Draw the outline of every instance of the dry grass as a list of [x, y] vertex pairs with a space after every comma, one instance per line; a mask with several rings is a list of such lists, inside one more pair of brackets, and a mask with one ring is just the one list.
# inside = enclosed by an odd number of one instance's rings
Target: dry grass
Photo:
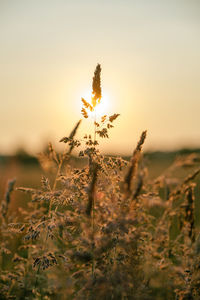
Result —
[[[37, 176], [35, 187], [20, 187], [18, 179], [14, 190], [14, 181], [10, 181], [4, 198], [1, 205], [1, 229], [0, 238], [1, 242], [0, 263], [1, 267], [0, 280], [0, 291], [1, 299], [180, 299], [200, 299], [200, 275], [199, 271], [200, 255], [200, 241], [197, 223], [196, 179], [199, 173], [199, 155], [177, 160], [162, 174], [153, 179], [148, 176], [148, 169], [142, 157], [142, 149], [146, 136], [146, 130], [141, 136], [129, 163], [120, 157], [104, 157], [98, 150], [98, 143], [101, 138], [107, 138], [115, 120], [120, 115], [114, 114], [94, 121], [94, 138], [86, 134], [82, 142], [75, 138], [80, 122], [78, 122], [69, 136], [60, 140], [68, 146], [62, 155], [58, 154], [50, 143], [48, 152], [40, 156], [40, 161], [44, 169], [40, 187], [36, 188], [38, 181]], [[83, 101], [83, 116], [87, 118], [87, 109], [94, 109], [101, 99], [100, 66], [98, 65], [93, 78], [93, 104]], [[81, 144], [83, 148], [80, 152], [80, 157], [87, 158], [88, 163], [80, 168], [74, 167], [69, 163], [72, 150]], [[27, 200], [27, 206], [21, 207], [15, 203], [15, 210], [11, 209], [13, 193], [21, 198], [24, 193]], [[177, 176], [177, 170], [185, 176]], [[186, 166], [188, 171], [183, 172]]]

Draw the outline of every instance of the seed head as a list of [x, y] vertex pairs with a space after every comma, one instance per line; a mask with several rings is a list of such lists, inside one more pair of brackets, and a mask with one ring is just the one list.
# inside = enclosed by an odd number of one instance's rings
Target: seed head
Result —
[[92, 104], [94, 108], [98, 102], [99, 103], [101, 99], [101, 80], [100, 76], [101, 72], [101, 68], [100, 64], [97, 64], [94, 74], [92, 86]]

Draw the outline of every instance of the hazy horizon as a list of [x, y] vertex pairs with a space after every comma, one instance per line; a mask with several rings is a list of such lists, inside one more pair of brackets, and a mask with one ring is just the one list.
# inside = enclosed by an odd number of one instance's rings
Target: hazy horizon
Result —
[[[188, 1], [184, 0], [143, 0], [131, 1], [127, 0], [93, 1], [36, 0], [32, 1], [18, 0], [4, 1], [0, 0], [0, 113], [0, 153], [11, 153], [21, 146], [33, 153], [40, 151], [49, 140], [58, 145], [60, 138], [69, 134], [75, 124], [81, 117], [81, 96], [85, 97], [91, 89], [93, 73], [98, 62], [102, 67], [102, 92], [106, 97], [108, 114], [119, 113], [120, 117], [116, 120], [115, 128], [110, 131], [110, 139], [101, 141], [101, 149], [105, 152], [131, 154], [142, 131], [147, 129], [148, 133], [145, 146], [145, 150], [168, 150], [172, 149], [200, 147], [199, 113], [200, 109], [200, 2], [195, 0]], [[91, 128], [91, 122], [83, 120], [78, 136], [81, 137]]]

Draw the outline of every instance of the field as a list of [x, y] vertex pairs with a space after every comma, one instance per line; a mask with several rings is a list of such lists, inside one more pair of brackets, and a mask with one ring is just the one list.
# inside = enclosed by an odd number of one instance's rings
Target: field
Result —
[[[139, 159], [136, 173], [131, 180], [130, 191], [127, 186], [127, 175], [132, 166], [130, 158], [105, 157], [101, 159], [101, 168], [97, 171], [88, 166], [88, 159], [72, 158], [65, 163], [55, 192], [51, 190], [56, 175], [55, 162], [44, 170], [35, 159], [16, 156], [1, 159], [1, 197], [2, 201], [1, 242], [1, 299], [161, 299], [199, 299], [198, 257], [199, 253], [198, 235], [199, 227], [199, 191], [200, 184], [198, 177], [200, 156], [198, 152], [192, 153], [187, 151], [179, 153], [146, 153]], [[9, 179], [17, 178], [14, 191], [7, 191]], [[90, 201], [93, 201], [93, 216]], [[49, 206], [52, 199], [50, 215]]]
[[[93, 95], [91, 104], [82, 98], [82, 114], [84, 118], [91, 118], [94, 128], [94, 135], [86, 133], [82, 140], [76, 139], [76, 134], [82, 120], [77, 122], [70, 135], [59, 140], [65, 147], [63, 153], [57, 153], [51, 142], [45, 152], [39, 155], [38, 160], [22, 153], [12, 157], [1, 157], [0, 164], [1, 171], [0, 184], [1, 210], [0, 237], [1, 242], [0, 263], [0, 299], [143, 299], [177, 299], [181, 300], [200, 299], [200, 238], [199, 234], [200, 220], [200, 204], [198, 200], [200, 196], [199, 166], [200, 160], [199, 150], [164, 153], [143, 153], [143, 147], [148, 133], [144, 130], [136, 143], [132, 156], [128, 158], [101, 154], [97, 147], [105, 138], [109, 138], [110, 131], [118, 120], [119, 114], [105, 115], [97, 120], [95, 111], [101, 98], [100, 74], [101, 68], [97, 65], [93, 80]], [[72, 156], [75, 148], [80, 149], [78, 157]]]

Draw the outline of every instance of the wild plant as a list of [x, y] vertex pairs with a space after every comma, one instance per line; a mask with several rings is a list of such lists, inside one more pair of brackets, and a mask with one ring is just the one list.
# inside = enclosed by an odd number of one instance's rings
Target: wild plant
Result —
[[[199, 158], [194, 156], [178, 159], [162, 175], [153, 180], [148, 178], [148, 168], [141, 152], [148, 132], [143, 131], [129, 162], [120, 157], [102, 155], [97, 147], [102, 139], [109, 138], [109, 133], [120, 114], [97, 116], [98, 106], [102, 99], [101, 78], [101, 67], [98, 63], [93, 76], [91, 101], [82, 98], [82, 118], [90, 118], [93, 125], [93, 134], [86, 133], [83, 139], [77, 139], [76, 134], [83, 121], [79, 120], [70, 134], [59, 140], [66, 145], [62, 154], [56, 152], [54, 146], [50, 143], [47, 151], [39, 156], [39, 161], [44, 169], [40, 188], [17, 187], [14, 192], [27, 194], [27, 209], [19, 208], [20, 215], [9, 215], [9, 206], [15, 181], [10, 182], [4, 199], [1, 205], [1, 262], [0, 289], [1, 299], [180, 299], [199, 299], [199, 278], [200, 247], [196, 217], [195, 202], [196, 184], [195, 180], [200, 171], [198, 167]], [[71, 164], [72, 151], [80, 146], [79, 159], [85, 162], [83, 167], [77, 168]], [[186, 167], [191, 169], [191, 175], [181, 178], [175, 175], [177, 170], [182, 170]], [[51, 170], [51, 174], [46, 171]]]

